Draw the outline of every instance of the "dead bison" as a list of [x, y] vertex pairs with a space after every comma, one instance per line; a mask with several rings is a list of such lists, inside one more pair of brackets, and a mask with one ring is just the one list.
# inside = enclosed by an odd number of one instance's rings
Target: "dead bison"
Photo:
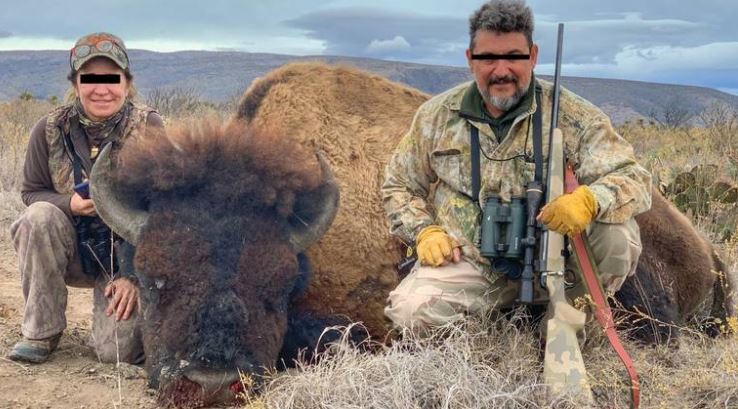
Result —
[[[385, 165], [418, 106], [429, 96], [379, 77], [350, 69], [303, 63], [285, 66], [256, 81], [241, 100], [235, 120], [224, 128], [207, 123], [170, 130], [167, 135], [128, 141], [118, 155], [118, 173], [101, 158], [92, 179], [99, 212], [114, 229], [137, 246], [134, 268], [140, 281], [147, 368], [151, 386], [159, 389], [163, 402], [180, 404], [229, 400], [238, 389], [237, 369], [254, 374], [275, 365], [280, 357], [290, 359], [299, 348], [313, 346], [326, 326], [361, 320], [373, 337], [382, 339], [389, 329], [382, 312], [388, 292], [399, 283], [395, 267], [402, 254], [402, 245], [389, 237], [379, 193]], [[637, 276], [626, 285], [619, 298], [627, 308], [642, 310], [667, 323], [679, 323], [702, 312], [702, 305], [712, 306], [717, 284], [712, 248], [674, 208], [657, 194], [653, 210], [639, 217], [645, 248]], [[652, 340], [667, 333], [643, 326], [643, 338]]]

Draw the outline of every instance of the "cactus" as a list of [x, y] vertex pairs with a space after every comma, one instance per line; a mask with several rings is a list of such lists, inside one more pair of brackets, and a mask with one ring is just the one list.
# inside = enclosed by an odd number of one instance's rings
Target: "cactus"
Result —
[[710, 223], [716, 227], [714, 234], [718, 240], [723, 241], [729, 239], [738, 224], [738, 184], [720, 173], [718, 166], [709, 164], [694, 166], [690, 171], [680, 173], [675, 176], [671, 172], [664, 170], [655, 175], [655, 181], [660, 190], [669, 197], [679, 210], [694, 218], [701, 219], [709, 219]]

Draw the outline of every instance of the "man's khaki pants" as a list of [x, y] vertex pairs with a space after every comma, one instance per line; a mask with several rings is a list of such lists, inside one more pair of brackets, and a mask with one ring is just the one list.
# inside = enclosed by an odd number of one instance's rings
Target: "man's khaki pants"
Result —
[[[497, 308], [511, 306], [518, 296], [519, 281], [508, 280], [504, 275], [493, 273], [491, 277], [465, 261], [435, 268], [416, 264], [413, 270], [389, 295], [385, 315], [398, 327], [410, 328], [419, 331], [460, 319], [469, 313], [474, 314]], [[606, 291], [613, 293], [619, 289], [627, 277], [634, 274], [641, 251], [640, 233], [636, 220], [632, 219], [623, 224], [593, 223], [588, 230], [589, 242], [601, 275], [600, 279]], [[578, 278], [582, 276], [573, 256], [567, 260], [567, 268], [576, 272]], [[580, 281], [573, 291], [581, 294], [583, 285]]]
[[127, 320], [116, 321], [114, 316], [108, 317], [105, 313], [109, 300], [103, 295], [108, 279], [101, 274], [97, 280], [83, 273], [78, 253], [76, 232], [71, 220], [62, 210], [47, 202], [37, 202], [30, 205], [11, 226], [11, 233], [17, 254], [25, 304], [22, 333], [28, 339], [43, 339], [61, 333], [66, 327], [67, 286], [87, 288], [94, 288], [92, 335], [91, 343], [102, 362], [116, 362], [119, 356], [121, 362], [138, 363], [143, 361], [143, 351], [137, 311]]

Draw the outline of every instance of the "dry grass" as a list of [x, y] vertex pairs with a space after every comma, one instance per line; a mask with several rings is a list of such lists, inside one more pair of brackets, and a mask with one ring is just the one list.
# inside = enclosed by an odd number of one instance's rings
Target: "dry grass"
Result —
[[295, 370], [275, 375], [267, 384], [260, 398], [265, 407], [284, 408], [538, 408], [545, 399], [545, 390], [539, 378], [542, 369], [538, 359], [538, 337], [522, 322], [521, 315], [517, 314], [511, 318], [488, 323], [473, 320], [440, 328], [427, 338], [419, 338], [409, 333], [390, 346], [374, 345], [379, 351], [370, 352], [353, 348], [346, 340], [335, 344], [318, 362], [311, 365], [301, 363]]
[[[266, 385], [259, 396], [247, 399], [246, 408], [310, 409], [315, 408], [446, 408], [450, 409], [493, 408], [564, 408], [585, 407], [564, 396], [547, 396], [541, 377], [537, 331], [520, 313], [493, 321], [474, 319], [441, 328], [429, 338], [420, 339], [409, 334], [391, 346], [381, 347], [379, 352], [366, 352], [358, 350], [345, 341], [336, 344], [315, 364], [300, 363], [295, 370], [267, 376]], [[645, 348], [626, 343], [639, 371], [642, 388], [642, 408], [738, 408], [738, 339], [731, 337], [713, 340], [693, 334], [687, 336], [678, 350], [661, 347]], [[597, 407], [629, 407], [629, 385], [622, 365], [598, 329], [593, 328], [583, 350]]]
[[23, 162], [31, 128], [39, 119], [51, 109], [52, 105], [46, 102], [33, 100], [26, 101], [19, 100], [9, 103], [0, 103], [0, 191], [13, 191], [19, 189]]
[[[738, 140], [735, 136], [738, 132], [738, 127], [730, 124], [716, 124], [708, 128], [688, 127], [671, 129], [639, 123], [622, 125], [618, 130], [633, 146], [641, 164], [651, 171], [654, 184], [670, 199], [676, 198], [669, 188], [680, 174], [693, 171], [697, 167], [710, 170], [701, 177], [697, 172], [696, 193], [710, 191], [710, 185], [719, 180], [735, 186], [738, 179]], [[708, 197], [695, 197], [700, 206], [679, 205], [680, 209], [686, 212], [698, 229], [707, 235], [715, 242], [723, 242], [729, 240], [738, 225], [738, 206], [735, 202], [727, 203]]]
[[[261, 395], [249, 399], [247, 406], [253, 408], [491, 408], [554, 408], [579, 407], [565, 397], [548, 397], [542, 384], [537, 331], [520, 313], [492, 322], [472, 319], [467, 322], [442, 328], [430, 338], [420, 339], [409, 335], [389, 346], [375, 345], [372, 353], [353, 348], [346, 342], [336, 344], [318, 363], [301, 363], [295, 370], [267, 376]], [[627, 345], [641, 376], [643, 408], [738, 408], [738, 338], [729, 335], [713, 341], [687, 330], [679, 349]], [[738, 138], [733, 138], [735, 129], [719, 124], [706, 128], [667, 129], [635, 123], [622, 126], [619, 131], [634, 145], [640, 161], [654, 173], [656, 183], [667, 182], [677, 174], [699, 165], [716, 165], [720, 176], [735, 182], [738, 177]], [[0, 222], [5, 230], [23, 208], [19, 195], [20, 178], [29, 132], [34, 123], [53, 107], [47, 102], [31, 100], [0, 104]], [[597, 328], [590, 330], [584, 353], [598, 406], [628, 407], [628, 384], [622, 366]], [[735, 209], [721, 209], [716, 202], [707, 215], [690, 215], [697, 226], [714, 239], [720, 237], [722, 222], [708, 214], [718, 211], [728, 213]], [[729, 265], [738, 269], [738, 237], [722, 245]], [[207, 108], [209, 114], [216, 115], [216, 109]]]
[[6, 234], [7, 227], [18, 215], [24, 207], [20, 199], [20, 187], [23, 164], [30, 131], [37, 121], [53, 107], [49, 102], [35, 100], [18, 101], [0, 103], [0, 227], [0, 234]]

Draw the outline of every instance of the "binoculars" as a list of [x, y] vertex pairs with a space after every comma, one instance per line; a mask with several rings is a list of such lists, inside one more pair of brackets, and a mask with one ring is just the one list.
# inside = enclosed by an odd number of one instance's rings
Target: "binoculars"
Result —
[[480, 251], [481, 255], [490, 259], [494, 271], [506, 274], [511, 279], [519, 279], [522, 273], [525, 254], [525, 245], [527, 221], [527, 207], [526, 198], [512, 198], [510, 203], [504, 202], [498, 196], [489, 196], [485, 202], [481, 226], [481, 238]]
[[117, 260], [113, 259], [113, 271], [108, 271], [111, 266], [111, 233], [109, 228], [100, 220], [94, 217], [82, 217], [80, 222], [76, 228], [77, 232], [79, 254], [83, 272], [88, 275], [96, 278], [103, 270], [111, 274], [117, 270]]

